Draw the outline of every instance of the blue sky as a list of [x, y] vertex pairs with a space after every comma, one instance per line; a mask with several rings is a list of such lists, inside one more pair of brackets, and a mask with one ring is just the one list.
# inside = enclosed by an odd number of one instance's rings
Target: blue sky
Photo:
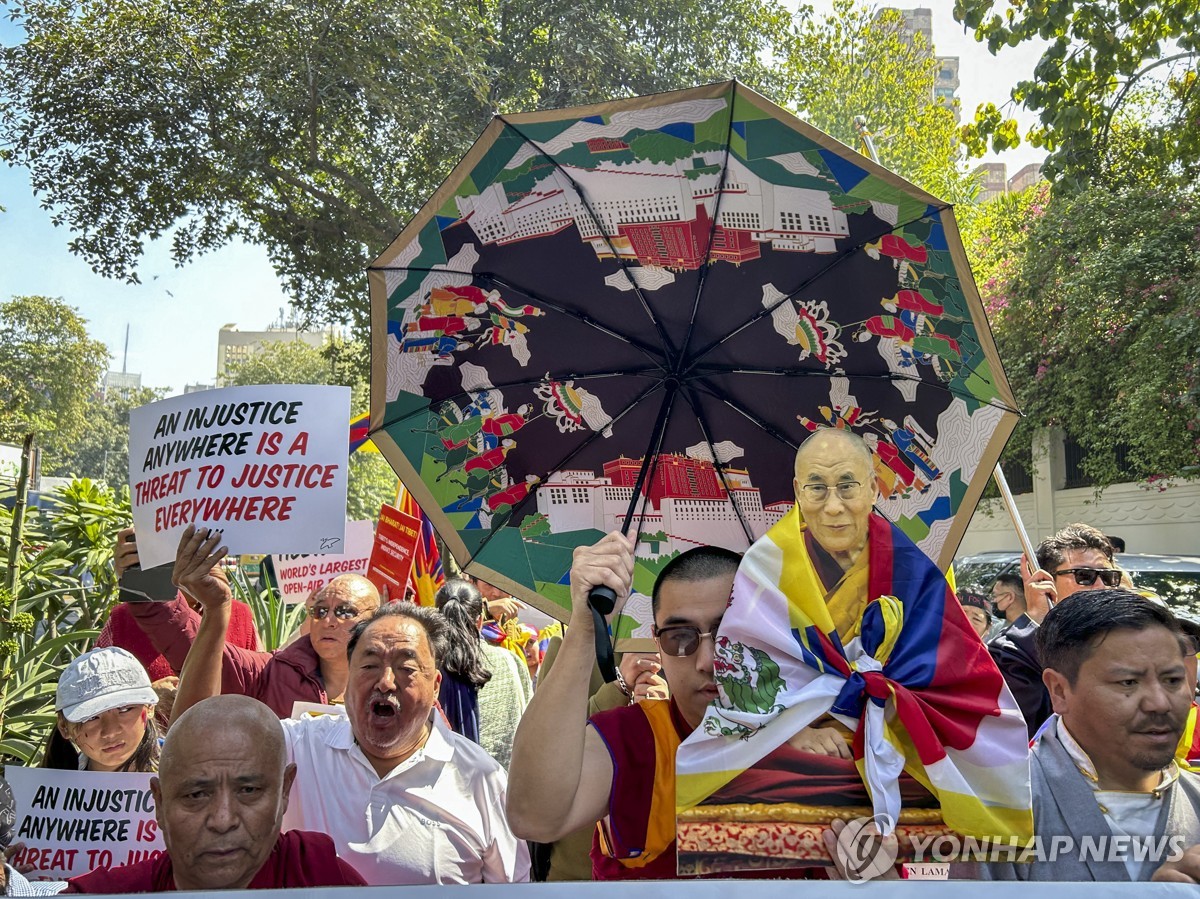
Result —
[[276, 318], [287, 301], [263, 250], [244, 244], [231, 245], [178, 270], [170, 260], [169, 242], [163, 240], [149, 246], [139, 271], [143, 284], [130, 285], [94, 274], [84, 261], [68, 252], [69, 231], [52, 226], [49, 213], [38, 206], [24, 170], [5, 167], [0, 168], [0, 202], [8, 210], [0, 215], [0, 247], [4, 248], [5, 263], [0, 271], [0, 297], [25, 294], [42, 294], [61, 298], [81, 312], [93, 337], [109, 345], [113, 369], [121, 369], [127, 323], [129, 327], [128, 371], [142, 373], [145, 386], [168, 387], [180, 393], [185, 383], [210, 382], [215, 378], [218, 330], [227, 323], [237, 323], [243, 330], [259, 330]]
[[[288, 301], [262, 249], [241, 243], [232, 244], [179, 270], [171, 263], [168, 239], [149, 245], [139, 270], [142, 284], [129, 285], [99, 276], [66, 249], [72, 234], [51, 224], [50, 213], [40, 208], [23, 169], [0, 166], [0, 238], [4, 261], [0, 267], [0, 299], [27, 293], [60, 297], [80, 311], [92, 335], [109, 346], [115, 370], [121, 368], [126, 326], [130, 327], [128, 371], [142, 373], [144, 384], [180, 392], [186, 383], [211, 382], [216, 370], [217, 333], [224, 324], [235, 323], [244, 330], [261, 330], [273, 321]], [[1040, 49], [1024, 47], [1004, 51], [997, 60], [952, 21], [950, 0], [925, 0], [934, 11], [934, 40], [939, 54], [960, 56], [964, 118], [972, 117], [976, 104], [990, 99], [1000, 105], [1012, 83], [1034, 67]], [[1013, 171], [1043, 154], [1024, 146], [999, 158]], [[9, 46], [22, 38], [19, 31], [6, 19], [0, 21], [0, 41]], [[814, 0], [819, 14], [829, 8], [832, 0]], [[1026, 127], [1029, 116], [1019, 116]], [[367, 296], [364, 276], [363, 302]]]
[[[0, 166], [0, 234], [3, 261], [0, 265], [0, 299], [29, 293], [59, 297], [80, 311], [93, 337], [106, 343], [113, 355], [112, 368], [121, 369], [127, 324], [129, 328], [128, 371], [142, 373], [144, 385], [181, 391], [186, 383], [211, 382], [215, 378], [218, 330], [227, 323], [235, 323], [244, 330], [259, 330], [270, 324], [288, 302], [263, 249], [241, 243], [224, 247], [179, 270], [171, 262], [169, 238], [148, 245], [139, 272], [143, 284], [130, 285], [94, 274], [84, 261], [69, 252], [70, 231], [52, 226], [50, 214], [33, 195], [25, 169]], [[0, 20], [0, 40], [7, 46], [20, 41], [22, 32], [6, 19]]]

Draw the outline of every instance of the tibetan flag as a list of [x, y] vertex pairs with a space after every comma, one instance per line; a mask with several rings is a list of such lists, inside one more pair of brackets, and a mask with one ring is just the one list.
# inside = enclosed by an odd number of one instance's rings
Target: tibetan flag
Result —
[[416, 546], [413, 565], [410, 576], [410, 584], [414, 591], [414, 600], [420, 605], [433, 607], [436, 593], [445, 582], [444, 571], [432, 524], [408, 491], [399, 484], [397, 500], [397, 507], [404, 512], [418, 518], [421, 523], [421, 532]]
[[831, 589], [822, 578], [814, 557], [818, 550], [795, 507], [747, 552], [737, 572], [730, 606], [719, 629], [713, 669], [720, 693], [693, 734], [681, 745], [677, 760], [679, 810], [691, 809], [734, 781], [809, 725], [844, 727], [855, 766], [846, 768], [853, 787], [865, 784], [875, 813], [886, 823], [901, 820], [901, 774], [906, 772], [933, 795], [947, 828], [966, 836], [1028, 842], [1033, 834], [1027, 733], [1021, 713], [984, 645], [974, 633], [940, 570], [897, 527], [878, 514], [871, 514], [867, 549]]
[[351, 419], [349, 437], [349, 450], [351, 454], [358, 451], [379, 453], [379, 451], [369, 437], [370, 412], [367, 411]]
[[1190, 709], [1185, 728], [1176, 751], [1176, 760], [1179, 765], [1187, 770], [1200, 772], [1200, 729], [1197, 725], [1198, 712], [1197, 704], [1193, 703]]

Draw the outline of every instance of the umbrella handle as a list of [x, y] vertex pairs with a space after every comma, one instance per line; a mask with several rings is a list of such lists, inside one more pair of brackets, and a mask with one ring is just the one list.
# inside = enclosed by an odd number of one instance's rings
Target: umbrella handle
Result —
[[588, 605], [592, 615], [597, 663], [605, 682], [614, 682], [617, 678], [614, 654], [605, 616], [612, 613], [617, 599], [615, 592], [607, 586], [596, 586], [589, 591]]

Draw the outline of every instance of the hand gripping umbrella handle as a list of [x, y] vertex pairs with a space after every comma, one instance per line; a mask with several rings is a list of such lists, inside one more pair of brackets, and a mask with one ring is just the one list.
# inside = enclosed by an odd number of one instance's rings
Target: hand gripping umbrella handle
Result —
[[617, 678], [613, 648], [605, 616], [611, 614], [615, 606], [617, 596], [612, 589], [606, 586], [596, 586], [589, 591], [588, 605], [592, 615], [597, 663], [605, 682], [614, 682]]

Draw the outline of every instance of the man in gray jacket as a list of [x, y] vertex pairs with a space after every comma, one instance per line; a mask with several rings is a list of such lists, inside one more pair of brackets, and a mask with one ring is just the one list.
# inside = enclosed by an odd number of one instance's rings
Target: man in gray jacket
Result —
[[[1033, 750], [1031, 768], [1035, 830], [1042, 848], [1037, 861], [956, 867], [955, 876], [978, 876], [984, 879], [1047, 881], [1139, 881], [1175, 878], [1186, 850], [1200, 843], [1200, 776], [1178, 769], [1173, 756], [1186, 724], [1192, 693], [1184, 662], [1190, 639], [1183, 637], [1178, 622], [1168, 610], [1124, 589], [1110, 589], [1069, 596], [1047, 614], [1037, 635], [1037, 647], [1045, 669], [1042, 676], [1055, 713]], [[1052, 861], [1046, 851], [1057, 844]]]

